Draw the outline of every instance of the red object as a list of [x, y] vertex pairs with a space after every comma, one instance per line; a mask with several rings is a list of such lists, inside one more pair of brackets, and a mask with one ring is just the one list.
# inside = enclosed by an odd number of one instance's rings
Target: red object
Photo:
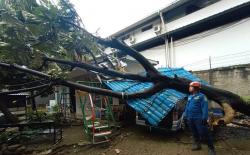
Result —
[[191, 82], [189, 86], [201, 88], [201, 83], [196, 81], [192, 82]]

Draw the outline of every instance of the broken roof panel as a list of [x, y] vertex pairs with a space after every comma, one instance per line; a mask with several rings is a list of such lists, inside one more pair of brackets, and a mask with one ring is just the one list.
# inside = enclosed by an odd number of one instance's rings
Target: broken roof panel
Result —
[[[168, 113], [172, 110], [178, 101], [182, 99], [187, 95], [172, 89], [165, 89], [147, 98], [141, 99], [134, 99], [128, 100], [128, 104], [136, 111], [142, 115], [151, 125], [156, 126], [158, 125], [161, 120], [165, 117], [166, 117]], [[134, 93], [151, 87], [154, 84], [147, 82], [141, 82], [128, 80], [120, 81], [122, 80], [118, 80], [116, 81], [112, 81], [106, 82], [106, 85], [111, 89], [118, 92]], [[202, 83], [207, 85], [207, 83], [203, 81], [194, 75], [187, 71], [182, 68], [160, 68], [159, 71], [164, 75], [170, 77], [174, 77], [174, 75], [192, 80], [193, 81], [201, 81]]]

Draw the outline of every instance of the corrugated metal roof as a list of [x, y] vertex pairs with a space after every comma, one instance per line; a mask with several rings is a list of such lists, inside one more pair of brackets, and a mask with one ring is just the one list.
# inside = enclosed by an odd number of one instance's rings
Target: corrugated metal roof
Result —
[[[128, 100], [128, 104], [135, 110], [141, 114], [151, 125], [157, 126], [162, 119], [171, 111], [179, 100], [183, 99], [187, 95], [172, 89], [165, 89], [147, 98], [141, 99], [134, 99]], [[124, 81], [116, 80], [118, 81], [114, 81], [106, 82], [106, 85], [111, 89], [115, 91], [121, 92], [132, 93], [144, 90], [152, 86], [154, 84], [147, 82], [140, 82], [128, 80]], [[174, 77], [175, 73], [178, 77], [181, 77], [189, 79], [193, 81], [200, 81], [204, 84], [207, 85], [207, 83], [182, 68], [160, 68], [159, 71], [164, 75], [170, 77]]]

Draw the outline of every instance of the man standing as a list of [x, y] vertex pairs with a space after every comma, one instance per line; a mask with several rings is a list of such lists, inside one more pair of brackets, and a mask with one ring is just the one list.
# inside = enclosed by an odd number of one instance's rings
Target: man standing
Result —
[[201, 84], [200, 82], [191, 82], [189, 86], [189, 92], [192, 93], [188, 96], [188, 100], [184, 113], [184, 118], [187, 120], [189, 128], [191, 129], [193, 138], [193, 143], [192, 150], [199, 150], [201, 149], [201, 145], [200, 143], [202, 139], [206, 141], [208, 146], [208, 154], [211, 155], [216, 155], [215, 150], [213, 144], [212, 138], [209, 132], [208, 127], [207, 120], [208, 122], [208, 102], [206, 96], [200, 92]]

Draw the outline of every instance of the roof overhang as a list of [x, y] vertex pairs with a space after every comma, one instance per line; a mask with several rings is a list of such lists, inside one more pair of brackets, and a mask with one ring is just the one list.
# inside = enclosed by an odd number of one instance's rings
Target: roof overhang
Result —
[[151, 15], [146, 17], [141, 20], [140, 20], [133, 24], [109, 36], [110, 37], [112, 37], [117, 38], [134, 30], [140, 27], [145, 25], [145, 23], [148, 23], [153, 21], [158, 18], [160, 18], [159, 16], [159, 12], [163, 13], [167, 12], [184, 4], [192, 0], [177, 0], [175, 1], [169, 5], [152, 14]]

